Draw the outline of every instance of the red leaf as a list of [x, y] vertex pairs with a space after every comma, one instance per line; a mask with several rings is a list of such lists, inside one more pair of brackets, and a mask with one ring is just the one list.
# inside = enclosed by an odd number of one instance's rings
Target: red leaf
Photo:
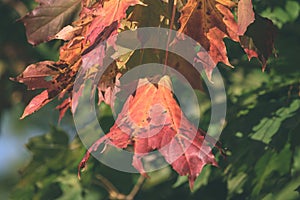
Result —
[[[111, 1], [106, 1], [102, 4], [95, 4], [90, 8], [84, 8], [81, 13], [81, 17], [80, 22], [89, 24], [84, 31], [85, 38], [82, 42], [86, 48], [83, 49], [81, 53], [82, 59], [82, 67], [84, 71], [88, 70], [91, 67], [97, 67], [97, 73], [102, 70], [101, 66], [102, 66], [105, 55], [106, 45], [104, 41], [109, 39], [109, 37], [115, 34], [119, 25], [120, 21], [126, 16], [126, 11], [129, 7], [137, 4], [144, 5], [143, 3], [138, 0], [126, 0], [122, 1], [116, 0], [109, 0]], [[109, 84], [106, 82], [114, 81], [116, 75], [118, 71], [114, 69], [112, 74], [103, 73], [104, 81], [102, 78], [98, 86], [99, 102], [104, 101], [112, 106], [113, 106], [113, 99], [116, 92], [113, 84]], [[77, 106], [78, 95], [76, 94], [72, 104]], [[72, 111], [75, 112], [76, 106], [73, 106]]]
[[234, 41], [240, 42], [249, 58], [256, 57], [261, 61], [263, 70], [265, 69], [267, 60], [273, 52], [274, 48], [274, 38], [275, 32], [274, 27], [271, 21], [256, 15], [254, 20], [254, 14], [251, 0], [240, 0], [238, 4], [238, 23], [236, 22], [230, 8], [236, 7], [235, 3], [229, 0], [188, 0], [187, 4], [183, 7], [179, 21], [181, 25], [179, 31], [186, 34], [199, 42], [208, 53], [215, 64], [211, 62], [203, 63], [202, 60], [207, 60], [206, 55], [201, 52], [198, 53], [197, 61], [202, 63], [206, 73], [208, 78], [211, 79], [211, 75], [214, 68], [219, 61], [231, 67], [227, 56], [225, 44], [223, 40], [226, 36]]
[[20, 119], [22, 119], [31, 114], [35, 112], [51, 101], [54, 98], [50, 98], [47, 90], [44, 90], [42, 93], [34, 97], [26, 107], [23, 113], [23, 114]]
[[59, 116], [59, 123], [63, 117], [68, 109], [71, 107], [71, 99], [70, 97], [66, 99], [59, 105], [55, 107], [57, 108], [55, 109], [58, 109], [60, 113]]
[[51, 61], [44, 61], [38, 63], [29, 65], [23, 72], [22, 74], [17, 77], [12, 79], [13, 80], [22, 83], [26, 84], [29, 90], [33, 90], [43, 88], [49, 88], [52, 83], [51, 82], [53, 76], [58, 74], [58, 70], [55, 69], [55, 62]]
[[121, 19], [125, 18], [126, 16], [126, 10], [127, 10], [129, 6], [133, 6], [137, 4], [144, 5], [141, 1], [137, 0], [121, 0], [123, 1], [115, 0], [109, 0], [111, 1], [106, 1], [103, 3], [103, 7], [100, 3], [96, 8], [90, 10], [86, 10], [86, 14], [92, 14], [96, 16], [93, 20], [91, 24], [87, 29], [86, 34], [86, 40], [90, 42], [90, 44], [93, 44], [98, 36], [104, 29], [106, 27], [110, 26], [113, 22], [117, 21], [119, 23]]
[[[70, 40], [61, 47], [59, 61], [55, 62], [50, 61], [46, 61], [31, 65], [18, 77], [12, 80], [27, 84], [29, 89], [47, 88], [50, 95], [51, 93], [51, 99], [59, 95], [60, 99], [67, 93], [71, 93], [75, 77], [81, 65], [85, 68], [95, 64], [101, 65], [104, 55], [105, 45], [101, 48], [101, 42], [108, 39], [117, 29], [121, 19], [126, 16], [126, 11], [128, 7], [137, 4], [145, 5], [137, 0], [112, 0], [103, 2], [97, 2], [86, 8], [88, 4], [84, 2], [79, 19], [73, 23], [73, 26], [68, 26], [61, 30], [68, 20], [70, 20], [80, 4], [79, 0], [66, 1], [58, 0], [41, 0], [38, 7], [22, 19], [27, 29], [28, 40], [33, 44], [37, 44], [41, 42], [55, 38], [59, 39]], [[27, 116], [46, 104], [44, 100], [40, 95], [33, 99], [36, 108], [32, 111], [25, 111], [23, 117]], [[109, 97], [113, 97], [115, 93], [112, 86], [111, 86], [108, 94], [105, 94], [105, 99], [110, 102]], [[57, 108], [61, 110], [60, 119], [64, 114], [66, 105]], [[76, 105], [77, 98], [72, 99], [74, 105]], [[115, 75], [108, 75], [110, 79], [114, 79]], [[94, 54], [102, 52], [101, 56]], [[59, 34], [55, 34], [60, 30]], [[76, 111], [74, 107], [72, 111]]]
[[[189, 0], [187, 4], [186, 4], [181, 11], [181, 16], [179, 20], [181, 26], [178, 31], [187, 35], [191, 37], [202, 45], [207, 52], [215, 63], [222, 62], [227, 65], [231, 66], [229, 62], [227, 57], [225, 44], [223, 41], [224, 37], [228, 37], [235, 41], [239, 40], [237, 33], [238, 28], [233, 15], [230, 10], [235, 4], [233, 2], [225, 0], [214, 1], [204, 0]], [[211, 73], [215, 65], [205, 67], [206, 73], [209, 78], [211, 77]], [[203, 59], [199, 54], [200, 59], [199, 60]]]
[[246, 32], [247, 28], [250, 24], [254, 22], [255, 19], [254, 14], [252, 3], [252, 0], [240, 0], [238, 3], [238, 35], [242, 35]]
[[156, 149], [164, 156], [166, 161], [172, 165], [174, 169], [181, 175], [188, 175], [191, 189], [196, 178], [200, 173], [204, 165], [209, 164], [217, 165], [210, 147], [204, 142], [205, 132], [199, 130], [192, 124], [188, 120], [184, 115], [176, 101], [173, 97], [171, 90], [171, 82], [169, 76], [164, 76], [156, 84], [151, 83], [146, 79], [140, 79], [135, 95], [131, 95], [126, 102], [114, 125], [111, 129], [109, 133], [101, 138], [92, 145], [87, 154], [79, 165], [79, 170], [85, 166], [90, 153], [97, 150], [98, 146], [102, 143], [111, 144], [119, 148], [125, 148], [131, 143], [134, 147], [134, 155], [132, 164], [141, 174], [146, 175], [143, 165], [142, 159], [149, 152]]
[[23, 114], [21, 118], [22, 119], [38, 110], [52, 100], [60, 93], [61, 99], [64, 95], [66, 87], [67, 89], [70, 85], [70, 79], [72, 79], [72, 74], [71, 76], [70, 70], [66, 70], [66, 64], [59, 62], [47, 61], [43, 61], [38, 63], [30, 65], [26, 68], [22, 74], [15, 78], [12, 78], [12, 80], [22, 83], [26, 84], [29, 90], [34, 90], [42, 88], [47, 88], [42, 93], [34, 97], [25, 109]]

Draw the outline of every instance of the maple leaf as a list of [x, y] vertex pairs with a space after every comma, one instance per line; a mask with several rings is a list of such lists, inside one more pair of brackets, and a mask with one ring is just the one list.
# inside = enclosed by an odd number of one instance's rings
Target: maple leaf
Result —
[[35, 45], [50, 40], [52, 36], [59, 32], [63, 27], [69, 23], [72, 18], [74, 18], [80, 9], [81, 0], [70, 0], [66, 1], [62, 0], [36, 0], [40, 5], [20, 20], [25, 23], [24, 24], [26, 28], [26, 33], [29, 44]]
[[[68, 108], [70, 108], [73, 100], [77, 101], [77, 98], [73, 99], [71, 94], [75, 78], [80, 67], [87, 68], [87, 65], [92, 65], [96, 64], [100, 65], [105, 55], [106, 44], [102, 43], [115, 33], [122, 18], [126, 17], [126, 11], [128, 7], [136, 4], [145, 5], [137, 0], [113, 0], [101, 2], [97, 2], [91, 5], [84, 1], [80, 14], [79, 19], [60, 30], [73, 16], [78, 10], [81, 1], [75, 0], [70, 1], [52, 0], [39, 0], [40, 5], [34, 10], [22, 19], [26, 27], [28, 39], [30, 43], [35, 45], [41, 42], [53, 39], [60, 39], [69, 41], [60, 48], [59, 61], [55, 62], [51, 61], [44, 61], [28, 66], [22, 74], [13, 80], [24, 83], [32, 90], [40, 88], [47, 88], [42, 93], [34, 98], [25, 109], [21, 119], [38, 110], [52, 100], [58, 95], [59, 100], [67, 94], [70, 96], [56, 108], [60, 110], [60, 120]], [[107, 87], [111, 90], [105, 89], [108, 93], [100, 100], [110, 101], [115, 93], [114, 88], [104, 84]], [[115, 74], [110, 75], [106, 74], [103, 75], [113, 80], [115, 79]], [[103, 84], [100, 80], [99, 88], [104, 89]]]
[[[86, 70], [91, 67], [95, 66], [98, 68], [96, 73], [100, 73], [98, 72], [104, 69], [101, 68], [105, 56], [106, 44], [103, 42], [113, 35], [117, 33], [117, 29], [119, 26], [121, 20], [126, 17], [126, 11], [129, 7], [137, 4], [145, 6], [141, 1], [137, 0], [126, 0], [122, 1], [116, 0], [109, 0], [111, 1], [106, 1], [101, 4], [96, 4], [91, 8], [85, 8], [81, 14], [79, 24], [86, 23], [90, 24], [84, 30], [85, 39], [81, 42], [88, 48], [84, 48], [81, 52], [82, 66], [83, 70]], [[110, 70], [105, 70], [108, 72], [103, 74], [103, 81], [100, 81], [98, 85], [99, 102], [104, 101], [113, 107], [113, 101], [115, 93], [115, 87], [110, 83], [115, 81], [116, 74], [118, 74], [118, 70], [111, 70], [115, 73], [108, 74], [112, 71]], [[73, 99], [73, 105], [77, 105], [77, 101], [76, 103], [77, 99]], [[75, 108], [72, 108], [73, 112], [75, 111]], [[93, 20], [91, 20], [91, 16], [93, 16]], [[75, 96], [79, 96], [76, 93]]]
[[52, 99], [53, 98], [49, 97], [49, 94], [47, 90], [44, 90], [43, 92], [33, 98], [30, 102], [26, 107], [20, 119], [22, 119], [31, 114], [35, 112], [51, 101]]
[[23, 72], [22, 74], [15, 78], [11, 78], [11, 80], [18, 81], [18, 82], [26, 84], [29, 90], [33, 90], [43, 88], [49, 88], [51, 84], [51, 80], [53, 79], [53, 76], [58, 74], [58, 72], [55, 68], [55, 62], [51, 61], [44, 61], [38, 63], [29, 65]]
[[64, 88], [63, 85], [66, 83], [62, 81], [62, 72], [66, 66], [62, 63], [50, 61], [43, 61], [38, 63], [29, 65], [19, 76], [15, 78], [10, 79], [16, 81], [23, 83], [27, 85], [28, 90], [34, 90], [44, 88], [45, 90], [40, 94], [34, 97], [26, 107], [20, 119], [22, 119], [38, 110], [55, 98]]
[[254, 57], [258, 58], [262, 65], [262, 69], [265, 70], [267, 61], [269, 57], [273, 54], [274, 50], [274, 40], [276, 31], [274, 26], [271, 20], [262, 17], [254, 13], [253, 9], [252, 0], [240, 0], [238, 4], [238, 33], [240, 36], [240, 42], [245, 51], [248, 56], [249, 60]]
[[[236, 5], [233, 1], [227, 0], [189, 0], [186, 5], [182, 8], [179, 20], [181, 25], [179, 32], [188, 35], [198, 42], [209, 54], [213, 62], [209, 61], [205, 53], [199, 52], [196, 61], [202, 63], [205, 71], [209, 80], [211, 80], [211, 75], [214, 68], [218, 62], [222, 62], [230, 67], [225, 44], [223, 40], [226, 37], [241, 44], [249, 58], [257, 57], [262, 64], [262, 69], [265, 69], [267, 60], [272, 54], [274, 50], [274, 46], [275, 28], [271, 21], [263, 18], [258, 15], [254, 14], [253, 8], [251, 0], [242, 0]], [[238, 7], [238, 18], [236, 22], [232, 13], [231, 9]]]
[[240, 37], [240, 41], [241, 45], [244, 49], [247, 54], [249, 59], [253, 57], [257, 57], [261, 63], [263, 71], [265, 70], [267, 63], [268, 58], [272, 55], [275, 50], [274, 46], [274, 42], [276, 34], [276, 29], [271, 20], [268, 19], [260, 16], [260, 15], [255, 14], [255, 19], [253, 23], [248, 26], [247, 30], [244, 35]]
[[[181, 175], [188, 175], [191, 189], [193, 187], [194, 181], [201, 171], [204, 165], [209, 164], [217, 165], [213, 155], [211, 149], [205, 141], [205, 132], [197, 128], [191, 123], [190, 123], [173, 97], [171, 90], [171, 81], [168, 75], [161, 78], [154, 77], [152, 84], [147, 78], [140, 79], [135, 94], [128, 98], [109, 133], [98, 140], [91, 146], [79, 165], [79, 171], [84, 168], [91, 152], [97, 150], [100, 144], [104, 143], [113, 145], [119, 148], [125, 148], [129, 145], [133, 145], [134, 149], [134, 153], [132, 165], [143, 175], [146, 176], [142, 161], [143, 157], [153, 150], [158, 150], [164, 157], [167, 162]], [[158, 79], [158, 82], [154, 81]]]
[[[189, 36], [198, 42], [199, 42], [208, 53], [214, 62], [215, 63], [222, 62], [227, 65], [231, 66], [227, 57], [226, 51], [226, 47], [224, 41], [223, 42], [224, 37], [228, 37], [235, 41], [239, 40], [237, 33], [238, 27], [230, 10], [230, 8], [234, 7], [235, 3], [231, 1], [225, 0], [189, 0], [185, 6], [181, 9], [181, 15], [179, 19], [181, 26], [178, 33], [183, 33]], [[212, 77], [211, 76], [212, 70], [210, 69], [215, 66], [211, 66], [205, 68], [208, 78]]]
[[137, 0], [121, 0], [123, 1], [115, 0], [111, 0], [109, 1], [105, 1], [102, 6], [100, 3], [95, 9], [86, 10], [87, 17], [91, 14], [97, 16], [92, 20], [91, 25], [87, 27], [86, 34], [86, 41], [89, 41], [90, 44], [93, 44], [97, 38], [99, 34], [100, 33], [105, 29], [103, 28], [110, 26], [113, 22], [117, 21], [119, 23], [121, 19], [122, 19], [126, 17], [126, 11], [130, 5], [131, 6], [138, 4], [146, 6], [141, 1]]

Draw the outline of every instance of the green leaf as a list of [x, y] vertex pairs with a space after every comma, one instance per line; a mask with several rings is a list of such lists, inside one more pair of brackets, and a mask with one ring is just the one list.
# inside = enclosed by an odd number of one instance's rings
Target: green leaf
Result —
[[[67, 200], [74, 199], [78, 200], [95, 199], [101, 199], [104, 197], [99, 193], [87, 190], [81, 186], [80, 182], [77, 177], [72, 174], [65, 172], [63, 174], [56, 179], [62, 191], [62, 195], [57, 199], [62, 200]], [[86, 195], [81, 195], [84, 194]]]
[[289, 22], [292, 22], [298, 18], [300, 10], [300, 6], [299, 2], [293, 1], [286, 1], [286, 3], [284, 7], [282, 6], [277, 6], [274, 8], [273, 9], [269, 7], [265, 10], [262, 13], [263, 16], [268, 18], [272, 20], [274, 24], [278, 26], [280, 28], [282, 28], [283, 25]]
[[243, 192], [243, 187], [246, 180], [248, 176], [246, 173], [242, 172], [238, 173], [235, 177], [230, 178], [228, 181], [228, 188], [232, 193], [236, 193], [238, 194]]
[[[258, 161], [255, 167], [256, 177], [256, 178], [253, 183], [254, 188], [253, 189], [252, 194], [255, 195], [261, 194], [260, 193], [266, 183], [268, 183], [268, 179], [270, 179], [275, 172], [280, 176], [285, 176], [283, 175], [289, 174], [288, 173], [290, 169], [290, 164], [292, 156], [290, 149], [289, 150], [290, 146], [288, 143], [283, 150], [279, 153], [277, 154], [276, 152], [268, 150]], [[277, 181], [273, 179], [272, 181]]]
[[[268, 145], [271, 140], [271, 139], [278, 131], [281, 126], [282, 122], [288, 118], [290, 118], [297, 114], [296, 112], [300, 107], [300, 100], [294, 100], [290, 105], [289, 107], [283, 107], [279, 109], [274, 113], [273, 112], [273, 117], [269, 118], [263, 118], [259, 124], [253, 127], [254, 134], [251, 137], [252, 139], [261, 141]], [[286, 133], [281, 133], [284, 134]]]
[[55, 199], [63, 194], [63, 189], [58, 182], [62, 179], [58, 177], [63, 174], [64, 170], [69, 170], [73, 171], [72, 177], [77, 179], [76, 171], [78, 159], [82, 153], [82, 148], [78, 145], [78, 141], [74, 140], [70, 145], [69, 142], [68, 135], [63, 131], [54, 127], [52, 127], [51, 131], [47, 134], [31, 138], [26, 146], [32, 152], [32, 159], [28, 165], [23, 169], [21, 171], [21, 179], [11, 194], [11, 199]]

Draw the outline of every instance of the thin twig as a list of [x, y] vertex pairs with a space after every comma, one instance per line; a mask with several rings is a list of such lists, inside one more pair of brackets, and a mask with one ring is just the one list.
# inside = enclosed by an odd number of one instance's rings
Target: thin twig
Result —
[[144, 183], [146, 178], [143, 176], [141, 174], [137, 182], [131, 191], [126, 197], [126, 200], [133, 200], [133, 199], [138, 192], [140, 190]]
[[103, 176], [99, 174], [97, 176], [96, 174], [96, 178], [100, 181], [101, 184], [107, 191], [108, 192], [111, 199], [115, 199], [116, 197], [120, 195], [120, 193], [114, 185], [107, 179]]
[[109, 199], [122, 200], [133, 200], [136, 195], [143, 185], [145, 181], [145, 177], [140, 175], [140, 176], [137, 182], [134, 186], [129, 194], [127, 195], [120, 193], [116, 187], [107, 179], [103, 176], [99, 174], [95, 176], [100, 182], [100, 183], [109, 194]]

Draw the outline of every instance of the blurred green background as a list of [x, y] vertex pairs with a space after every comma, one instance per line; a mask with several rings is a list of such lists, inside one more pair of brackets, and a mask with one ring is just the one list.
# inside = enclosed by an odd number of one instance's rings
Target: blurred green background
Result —
[[[278, 31], [275, 45], [278, 57], [270, 59], [266, 72], [262, 73], [258, 62], [254, 59], [249, 62], [239, 46], [235, 43], [225, 40], [229, 50], [230, 61], [237, 68], [231, 69], [223, 65], [219, 66], [225, 82], [228, 101], [226, 125], [220, 139], [226, 152], [227, 158], [223, 159], [217, 154], [221, 168], [206, 166], [196, 181], [194, 191], [190, 192], [186, 177], [179, 177], [172, 169], [168, 167], [150, 174], [151, 178], [147, 180], [135, 199], [273, 199], [299, 199], [300, 183], [300, 88], [300, 19], [299, 15], [300, 5], [298, 1], [286, 0], [253, 0], [256, 11], [263, 16], [271, 19], [277, 27]], [[71, 115], [69, 112], [58, 126], [58, 112], [54, 109], [58, 102], [54, 101], [36, 113], [23, 120], [19, 120], [24, 107], [37, 92], [27, 91], [24, 85], [10, 81], [8, 77], [14, 77], [23, 71], [27, 65], [44, 60], [56, 60], [58, 56], [57, 50], [61, 43], [55, 41], [33, 47], [27, 43], [24, 26], [16, 20], [35, 7], [33, 1], [0, 0], [0, 121], [0, 199], [107, 199], [108, 192], [102, 185], [100, 176], [105, 176], [121, 192], [127, 194], [138, 180], [138, 175], [119, 172], [105, 166], [93, 159], [89, 162], [89, 169], [84, 173], [82, 181], [77, 180], [77, 165], [85, 151], [76, 136]], [[207, 127], [210, 118], [209, 100], [204, 94], [198, 94], [202, 103], [201, 112], [201, 127]], [[111, 123], [109, 116], [102, 115], [100, 120], [110, 121], [104, 129], [108, 130]]]

